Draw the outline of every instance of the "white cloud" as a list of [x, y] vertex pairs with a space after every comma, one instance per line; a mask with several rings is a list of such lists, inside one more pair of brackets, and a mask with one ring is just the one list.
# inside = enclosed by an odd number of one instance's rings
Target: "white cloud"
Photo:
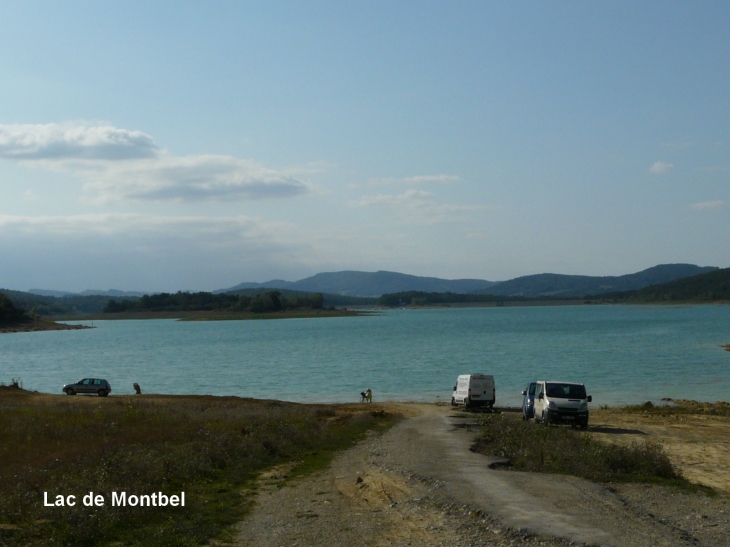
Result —
[[712, 173], [721, 173], [730, 172], [730, 165], [711, 165], [713, 166], [709, 166], [701, 168], [702, 171], [704, 171]]
[[439, 174], [441, 175], [419, 175], [401, 178], [390, 177], [380, 178], [375, 178], [368, 180], [368, 184], [376, 185], [397, 184], [418, 184], [441, 183], [452, 183], [460, 181], [460, 177], [455, 175]]
[[285, 223], [269, 222], [258, 218], [242, 216], [228, 217], [192, 217], [157, 216], [132, 213], [110, 213], [63, 216], [24, 216], [0, 215], [0, 231], [4, 239], [20, 236], [35, 236], [50, 240], [59, 239], [79, 238], [90, 240], [121, 236], [143, 239], [165, 237], [174, 237], [178, 239], [189, 239], [197, 245], [207, 245], [212, 242], [222, 245], [239, 243], [244, 240], [260, 241], [262, 245], [270, 245], [277, 234], [281, 236], [283, 242], [297, 232], [292, 225]]
[[83, 189], [96, 201], [175, 201], [184, 202], [245, 200], [292, 197], [310, 193], [313, 188], [311, 184], [298, 180], [296, 176], [322, 171], [328, 167], [323, 164], [309, 164], [299, 169], [293, 168], [279, 170], [265, 167], [253, 161], [229, 156], [209, 155], [175, 156], [157, 147], [150, 136], [138, 131], [130, 131], [109, 126], [94, 126], [68, 123], [40, 125], [0, 125], [0, 159], [13, 160], [34, 164], [46, 169], [70, 173], [87, 181]]
[[154, 157], [160, 152], [150, 136], [138, 131], [130, 131], [109, 126], [95, 126], [51, 123], [43, 125], [20, 124], [8, 125], [0, 125], [0, 158], [20, 160], [58, 160], [62, 159], [119, 160]]
[[674, 165], [670, 163], [666, 163], [661, 161], [657, 161], [649, 168], [649, 172], [659, 175], [664, 174], [674, 169]]
[[725, 207], [728, 203], [723, 200], [715, 200], [711, 201], [696, 203], [691, 205], [690, 207], [695, 210], [711, 210], [720, 208]]
[[311, 238], [296, 225], [243, 216], [219, 217], [179, 217], [136, 214], [91, 214], [85, 215], [32, 217], [0, 215], [0, 254], [3, 258], [3, 286], [25, 290], [32, 286], [58, 286], [78, 290], [99, 286], [149, 290], [208, 289], [223, 288], [242, 281], [268, 278], [271, 273], [304, 268], [320, 256], [312, 247]]
[[268, 168], [249, 160], [243, 160], [229, 156], [205, 155], [179, 157], [163, 154], [156, 158], [119, 163], [106, 163], [102, 165], [75, 164], [74, 171], [88, 180], [83, 189], [99, 201], [178, 201], [183, 202], [245, 200], [292, 197], [309, 193], [312, 189], [311, 185], [296, 179], [287, 172]]
[[440, 204], [434, 201], [434, 193], [417, 190], [410, 190], [397, 195], [387, 194], [381, 194], [373, 196], [362, 196], [359, 201], [351, 204], [358, 207], [389, 207], [399, 209], [404, 220], [421, 224], [433, 224], [441, 222], [451, 222], [464, 220], [467, 213], [486, 209], [480, 205], [466, 205]]
[[398, 195], [382, 194], [374, 196], [362, 196], [356, 205], [360, 207], [379, 206], [398, 206], [402, 205], [411, 206], [424, 204], [428, 198], [432, 198], [434, 193], [416, 190], [410, 190]]

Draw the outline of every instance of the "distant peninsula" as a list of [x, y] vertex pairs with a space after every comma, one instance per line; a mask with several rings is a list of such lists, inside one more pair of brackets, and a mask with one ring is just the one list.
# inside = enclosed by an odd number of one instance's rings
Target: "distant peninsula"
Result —
[[33, 310], [30, 314], [24, 310], [14, 305], [11, 299], [4, 294], [0, 293], [0, 333], [6, 333], [29, 332], [55, 330], [75, 330], [82, 329], [87, 327], [80, 325], [69, 325], [41, 319]]

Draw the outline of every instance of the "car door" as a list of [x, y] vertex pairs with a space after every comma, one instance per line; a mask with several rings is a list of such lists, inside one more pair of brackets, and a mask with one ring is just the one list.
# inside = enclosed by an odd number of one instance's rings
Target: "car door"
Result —
[[78, 384], [79, 388], [78, 388], [77, 392], [82, 393], [89, 393], [93, 392], [93, 379], [87, 378], [85, 379], [84, 379]]
[[545, 404], [545, 394], [544, 396], [545, 382], [538, 382], [535, 390], [534, 407], [534, 416], [536, 420], [541, 420]]

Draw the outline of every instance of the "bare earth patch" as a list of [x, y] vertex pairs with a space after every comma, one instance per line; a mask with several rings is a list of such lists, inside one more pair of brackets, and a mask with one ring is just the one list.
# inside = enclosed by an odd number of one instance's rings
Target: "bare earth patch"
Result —
[[679, 415], [632, 414], [609, 409], [592, 412], [592, 433], [597, 437], [606, 441], [626, 444], [640, 440], [650, 440], [661, 444], [673, 464], [680, 469], [683, 475], [692, 482], [710, 487], [726, 494], [730, 494], [730, 420], [727, 416]]

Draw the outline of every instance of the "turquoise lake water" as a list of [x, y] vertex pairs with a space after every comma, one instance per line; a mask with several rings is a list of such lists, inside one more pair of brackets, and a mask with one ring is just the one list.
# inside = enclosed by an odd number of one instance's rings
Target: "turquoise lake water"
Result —
[[185, 322], [172, 320], [94, 321], [95, 329], [0, 335], [0, 382], [20, 377], [26, 389], [60, 394], [61, 385], [87, 376], [107, 378], [116, 394], [133, 393], [132, 383], [138, 382], [145, 393], [232, 395], [298, 401], [356, 402], [359, 392], [370, 387], [376, 400], [448, 400], [456, 375], [469, 372], [493, 374], [497, 384], [497, 405], [519, 405], [524, 384], [533, 378], [584, 382], [596, 404], [636, 403], [668, 397], [707, 401], [730, 400], [730, 353], [718, 346], [730, 343], [730, 306], [576, 306], [398, 310], [362, 317], [252, 321]]

